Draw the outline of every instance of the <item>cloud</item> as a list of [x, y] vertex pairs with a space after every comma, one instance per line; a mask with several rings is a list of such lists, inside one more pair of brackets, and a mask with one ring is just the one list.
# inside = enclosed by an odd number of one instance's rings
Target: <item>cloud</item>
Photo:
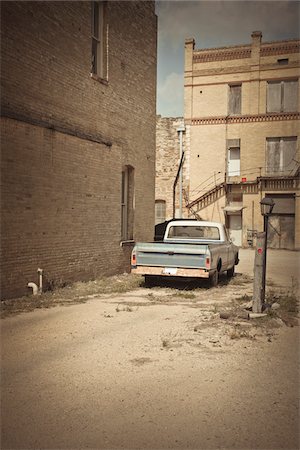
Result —
[[176, 51], [178, 47], [183, 45], [185, 38], [195, 37], [197, 48], [232, 45], [251, 42], [250, 36], [252, 31], [258, 30], [262, 31], [264, 40], [278, 40], [299, 37], [300, 2], [296, 1], [218, 1], [162, 1], [157, 3], [158, 25], [159, 46], [166, 47], [171, 51]]
[[172, 72], [167, 76], [163, 82], [158, 84], [157, 94], [158, 96], [157, 113], [165, 117], [177, 117], [179, 111], [183, 111], [183, 73], [178, 73]]

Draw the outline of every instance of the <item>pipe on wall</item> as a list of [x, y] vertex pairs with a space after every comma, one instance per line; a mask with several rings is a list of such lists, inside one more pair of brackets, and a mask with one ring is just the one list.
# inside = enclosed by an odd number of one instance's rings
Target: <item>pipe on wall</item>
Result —
[[35, 283], [31, 282], [30, 281], [27, 285], [30, 289], [31, 287], [33, 291], [32, 293], [33, 295], [37, 295], [38, 293], [38, 287]]
[[37, 271], [37, 272], [39, 276], [39, 288], [38, 288], [40, 295], [42, 292], [42, 287], [43, 283], [42, 281], [43, 273], [43, 269], [38, 268]]

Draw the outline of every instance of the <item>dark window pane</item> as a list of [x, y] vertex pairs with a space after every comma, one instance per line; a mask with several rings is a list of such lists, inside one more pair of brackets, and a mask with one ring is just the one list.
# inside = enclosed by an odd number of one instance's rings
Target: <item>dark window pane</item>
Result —
[[241, 112], [241, 85], [237, 85], [235, 86], [230, 86], [229, 95], [229, 114], [240, 114]]

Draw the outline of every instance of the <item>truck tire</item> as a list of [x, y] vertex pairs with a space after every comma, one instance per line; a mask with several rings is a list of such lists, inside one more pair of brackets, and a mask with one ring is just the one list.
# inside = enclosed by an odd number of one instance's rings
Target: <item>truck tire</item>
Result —
[[233, 267], [227, 270], [227, 278], [232, 278], [234, 276], [235, 270], [235, 266], [233, 266]]
[[217, 269], [209, 278], [209, 283], [211, 287], [213, 287], [217, 286], [218, 282], [219, 273]]

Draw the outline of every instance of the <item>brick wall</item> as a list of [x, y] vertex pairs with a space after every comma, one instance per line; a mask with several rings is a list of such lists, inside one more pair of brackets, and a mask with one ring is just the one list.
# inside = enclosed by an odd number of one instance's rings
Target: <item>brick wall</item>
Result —
[[2, 55], [2, 146], [1, 198], [3, 210], [1, 217], [2, 235], [1, 285], [3, 298], [26, 294], [28, 281], [37, 282], [37, 268], [42, 267], [49, 281], [61, 283], [121, 272], [129, 269], [130, 245], [120, 246], [121, 234], [121, 171], [126, 164], [134, 167], [135, 192], [134, 235], [135, 240], [149, 240], [153, 238], [154, 216], [156, 52], [156, 19], [153, 2], [107, 2], [109, 72], [108, 83], [103, 83], [90, 77], [91, 59], [91, 2], [6, 2], [1, 5]]

